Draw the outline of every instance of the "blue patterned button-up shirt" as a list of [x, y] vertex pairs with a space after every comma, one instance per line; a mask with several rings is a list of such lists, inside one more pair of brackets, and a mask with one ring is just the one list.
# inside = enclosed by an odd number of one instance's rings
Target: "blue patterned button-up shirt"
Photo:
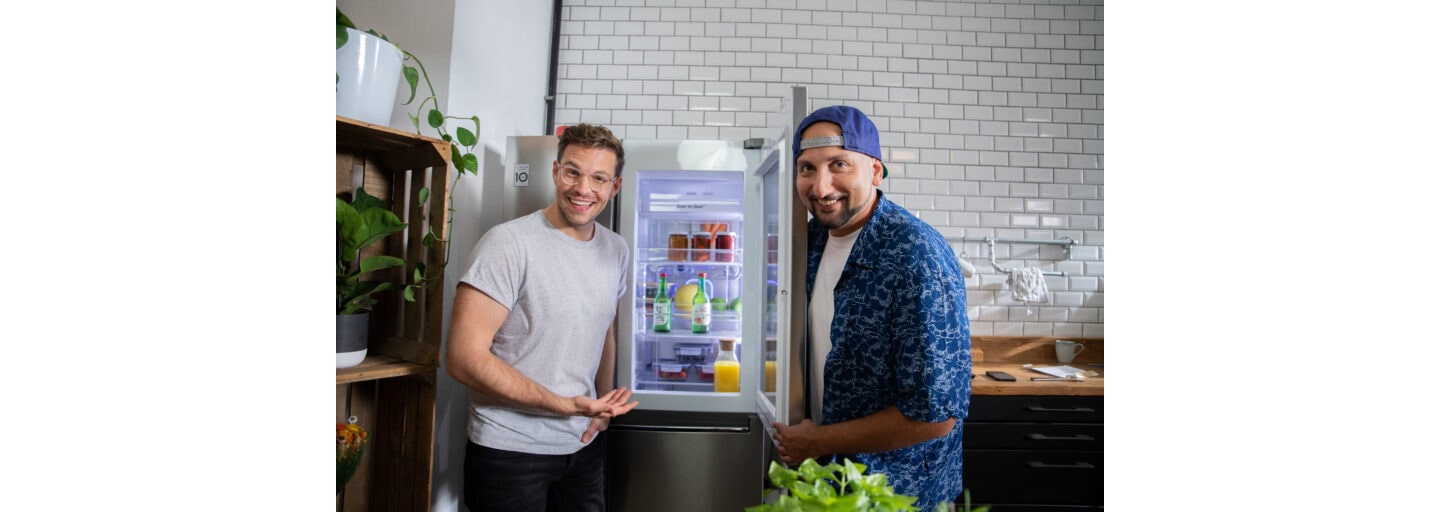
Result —
[[[920, 497], [915, 506], [920, 510], [931, 510], [936, 503], [953, 501], [962, 491], [961, 458], [962, 423], [968, 411], [971, 380], [970, 338], [964, 278], [952, 248], [939, 232], [877, 191], [879, 205], [860, 231], [834, 291], [834, 317], [831, 327], [832, 348], [825, 361], [823, 415], [826, 424], [862, 418], [894, 405], [909, 419], [935, 423], [956, 418], [953, 430], [941, 437], [889, 452], [844, 454], [867, 466], [866, 473], [884, 473], [897, 493]], [[829, 234], [812, 219], [808, 226], [807, 294], [812, 293], [816, 274]]]

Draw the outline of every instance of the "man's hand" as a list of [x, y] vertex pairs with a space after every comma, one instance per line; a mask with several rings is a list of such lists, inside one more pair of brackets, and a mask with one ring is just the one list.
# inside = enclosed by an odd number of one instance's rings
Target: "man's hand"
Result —
[[571, 416], [585, 416], [595, 418], [609, 418], [627, 413], [638, 405], [638, 401], [626, 403], [632, 393], [629, 388], [622, 387], [606, 393], [597, 399], [592, 399], [586, 396], [571, 396], [572, 408]]
[[599, 432], [605, 431], [608, 427], [610, 421], [609, 418], [600, 418], [591, 418], [586, 430], [582, 435], [581, 440], [583, 444], [589, 444]]
[[774, 424], [776, 432], [772, 437], [776, 441], [778, 455], [788, 464], [802, 462], [806, 459], [832, 454], [878, 453], [899, 449], [943, 436], [952, 431], [957, 419], [953, 417], [941, 422], [926, 422], [909, 419], [902, 414], [897, 407], [892, 406], [867, 416], [819, 426], [807, 419], [793, 426]]
[[778, 422], [772, 424], [776, 432], [772, 437], [776, 444], [779, 455], [786, 464], [797, 464], [808, 458], [815, 458], [826, 454], [820, 446], [819, 439], [819, 427], [810, 420], [806, 419], [800, 423], [793, 426], [788, 426]]
[[632, 393], [629, 388], [621, 387], [603, 395], [598, 399], [592, 400], [587, 397], [574, 397], [578, 400], [583, 399], [589, 402], [588, 406], [593, 410], [597, 405], [606, 407], [605, 412], [598, 414], [583, 414], [592, 418], [581, 438], [582, 443], [587, 444], [600, 432], [607, 429], [611, 418], [628, 412], [638, 405], [638, 401], [626, 403]]

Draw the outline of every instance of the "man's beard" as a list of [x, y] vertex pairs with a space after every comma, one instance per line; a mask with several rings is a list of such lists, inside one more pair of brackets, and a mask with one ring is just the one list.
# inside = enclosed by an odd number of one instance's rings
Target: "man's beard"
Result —
[[832, 221], [825, 220], [815, 213], [818, 208], [818, 200], [811, 210], [811, 214], [820, 224], [820, 225], [828, 230], [838, 229], [852, 220], [855, 216], [861, 212], [863, 206], [841, 211]]

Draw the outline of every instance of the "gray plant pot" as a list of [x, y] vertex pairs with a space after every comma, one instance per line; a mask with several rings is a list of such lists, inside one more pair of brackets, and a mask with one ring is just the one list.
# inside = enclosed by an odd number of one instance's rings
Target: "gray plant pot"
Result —
[[346, 368], [358, 365], [363, 361], [368, 349], [368, 328], [369, 312], [357, 314], [336, 316], [336, 346], [337, 368]]

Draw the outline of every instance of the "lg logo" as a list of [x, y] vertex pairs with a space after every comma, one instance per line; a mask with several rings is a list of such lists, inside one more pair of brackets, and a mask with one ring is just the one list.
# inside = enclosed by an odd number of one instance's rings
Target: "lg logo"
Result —
[[516, 187], [524, 187], [528, 186], [528, 172], [529, 168], [528, 164], [520, 163], [522, 164], [516, 164], [513, 178], [512, 185]]

